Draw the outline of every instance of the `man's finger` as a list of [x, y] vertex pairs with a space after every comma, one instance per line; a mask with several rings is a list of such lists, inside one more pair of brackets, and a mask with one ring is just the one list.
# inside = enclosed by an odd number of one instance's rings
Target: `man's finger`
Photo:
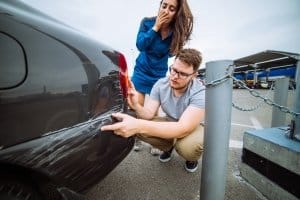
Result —
[[129, 88], [133, 88], [134, 90], [134, 85], [131, 80], [128, 80], [128, 84]]
[[112, 113], [112, 116], [116, 118], [120, 121], [122, 121], [125, 117], [127, 115], [119, 112], [117, 113]]
[[128, 81], [128, 87], [131, 88], [132, 88], [132, 84], [133, 85], [131, 81], [129, 79]]
[[133, 88], [129, 88], [128, 90], [128, 94], [133, 95], [131, 94], [135, 94], [135, 92]]
[[103, 131], [107, 131], [112, 130], [113, 131], [119, 129], [119, 124], [117, 123], [115, 124], [102, 126], [100, 130]]

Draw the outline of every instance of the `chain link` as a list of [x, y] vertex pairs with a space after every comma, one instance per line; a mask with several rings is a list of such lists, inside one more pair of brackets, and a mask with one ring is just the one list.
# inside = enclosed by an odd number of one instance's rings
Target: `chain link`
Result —
[[[232, 106], [237, 109], [241, 111], [245, 111], [249, 112], [250, 111], [254, 111], [261, 107], [265, 101], [263, 100], [264, 101], [260, 101], [257, 105], [252, 107], [253, 108], [243, 108], [239, 106], [232, 102]], [[264, 99], [265, 99], [269, 96], [270, 92], [273, 88], [273, 84], [272, 84], [268, 92], [265, 96]], [[258, 97], [259, 95], [260, 94], [256, 91], [257, 92], [253, 92], [249, 93], [251, 94], [255, 97]]]
[[234, 65], [229, 65], [227, 69], [226, 70], [226, 74], [222, 77], [218, 79], [212, 81], [208, 83], [205, 83], [205, 86], [208, 87], [214, 87], [226, 81], [230, 78], [231, 78], [231, 74], [233, 71], [233, 69]]
[[208, 87], [214, 87], [226, 81], [231, 77], [227, 75], [225, 76], [222, 77], [222, 78], [215, 80], [211, 81], [210, 83], [206, 83], [205, 86]]
[[[242, 81], [236, 78], [232, 75], [233, 71], [233, 65], [229, 65], [231, 66], [228, 66], [226, 74], [222, 77], [205, 84], [206, 87], [214, 87], [226, 81], [231, 78], [233, 79], [233, 80], [239, 87], [244, 88], [249, 91], [249, 93], [253, 96], [262, 100], [263, 100], [261, 103], [254, 107], [253, 108], [245, 109], [236, 105], [233, 102], [232, 105], [233, 107], [239, 110], [244, 111], [251, 111], [255, 110], [261, 106], [263, 102], [271, 106], [273, 106], [277, 108], [281, 111], [285, 113], [293, 115], [295, 117], [299, 116], [300, 114], [300, 113], [295, 112], [284, 106], [279, 105], [269, 98], [265, 96], [265, 97], [255, 90], [248, 87], [245, 82]], [[271, 90], [273, 86], [273, 84], [272, 83]]]
[[253, 89], [250, 89], [245, 83], [231, 75], [230, 76], [236, 83], [237, 84], [242, 87], [248, 90], [250, 94], [254, 96], [255, 97], [262, 99], [265, 103], [271, 106], [277, 107], [279, 110], [288, 114], [290, 114], [296, 117], [300, 115], [300, 113], [297, 113], [284, 106], [282, 106], [276, 103], [272, 100], [266, 97], [264, 97], [258, 93], [258, 92]]

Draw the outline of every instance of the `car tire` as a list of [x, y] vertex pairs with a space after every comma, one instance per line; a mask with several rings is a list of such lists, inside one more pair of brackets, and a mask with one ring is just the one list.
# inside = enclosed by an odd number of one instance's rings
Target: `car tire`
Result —
[[39, 194], [38, 190], [34, 185], [34, 184], [29, 181], [15, 177], [13, 174], [12, 176], [6, 175], [0, 175], [0, 199], [11, 200], [38, 200], [43, 199], [41, 195]]

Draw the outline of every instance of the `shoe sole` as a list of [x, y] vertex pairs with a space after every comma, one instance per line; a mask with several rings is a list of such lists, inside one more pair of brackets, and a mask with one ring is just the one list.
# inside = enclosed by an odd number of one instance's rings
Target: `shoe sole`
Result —
[[151, 148], [150, 153], [151, 155], [156, 156], [160, 155], [161, 153], [161, 151], [159, 150], [152, 150]]
[[197, 167], [196, 167], [192, 169], [190, 169], [185, 166], [186, 171], [190, 172], [191, 173], [195, 172], [198, 168], [198, 164]]
[[171, 157], [170, 157], [166, 159], [163, 159], [159, 158], [160, 161], [164, 163], [167, 162], [171, 160]]
[[139, 146], [135, 146], [134, 145], [133, 150], [137, 152], [141, 150], [143, 148]]

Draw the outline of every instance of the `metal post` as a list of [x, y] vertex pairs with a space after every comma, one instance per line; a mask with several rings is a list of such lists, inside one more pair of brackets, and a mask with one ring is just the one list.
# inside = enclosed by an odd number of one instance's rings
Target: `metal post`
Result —
[[[297, 63], [296, 74], [295, 78], [296, 80], [296, 88], [294, 104], [294, 110], [296, 113], [300, 113], [300, 61], [299, 59]], [[294, 119], [295, 121], [295, 126], [294, 137], [298, 140], [300, 140], [300, 117], [299, 115]]]
[[[200, 198], [202, 200], [223, 200], [225, 195], [225, 188], [227, 165], [227, 161], [229, 145], [229, 141], [231, 122], [232, 94], [232, 79], [227, 79], [226, 81], [211, 87], [207, 87], [206, 92], [206, 98], [205, 100], [206, 106], [204, 144], [204, 151], [202, 163]], [[233, 61], [227, 60], [222, 60], [218, 61], [214, 61], [206, 63], [206, 82], [209, 83], [212, 81], [222, 78], [226, 74], [228, 66], [233, 64]]]
[[256, 70], [256, 67], [253, 73], [253, 87], [256, 88], [257, 87], [258, 79], [258, 74]]
[[[287, 106], [288, 93], [289, 83], [289, 78], [287, 77], [282, 78], [276, 79], [275, 83], [274, 96], [274, 102], [282, 106]], [[271, 127], [275, 127], [282, 126], [286, 124], [286, 113], [283, 112], [278, 108], [274, 106], [272, 109], [272, 118]]]

